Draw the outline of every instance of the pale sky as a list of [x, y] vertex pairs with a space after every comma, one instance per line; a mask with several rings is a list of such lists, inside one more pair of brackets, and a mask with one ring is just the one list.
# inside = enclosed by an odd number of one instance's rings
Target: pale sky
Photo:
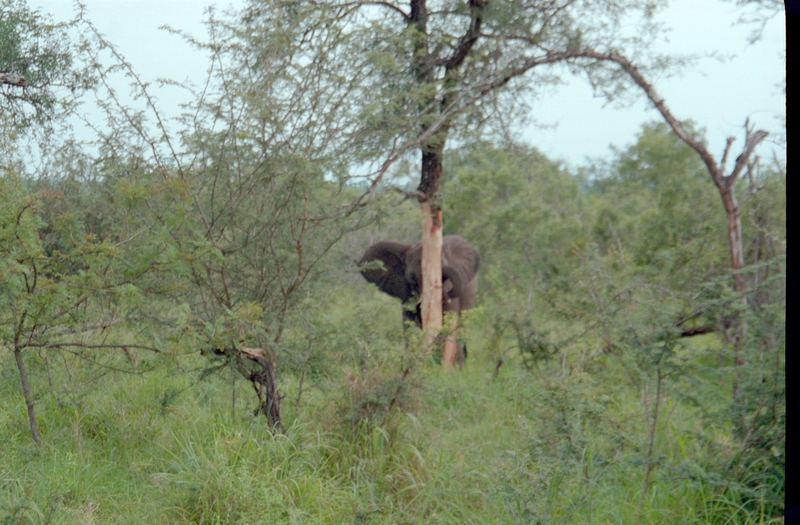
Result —
[[[725, 62], [704, 58], [675, 78], [654, 79], [656, 88], [678, 119], [692, 119], [707, 130], [710, 151], [719, 158], [729, 135], [738, 137], [733, 150], [742, 144], [744, 122], [748, 117], [760, 128], [771, 132], [769, 140], [759, 151], [763, 158], [771, 157], [776, 150], [781, 159], [785, 159], [785, 26], [783, 13], [770, 20], [760, 41], [750, 46], [747, 40], [753, 26], [735, 24], [741, 13], [733, 1], [709, 0], [671, 0], [658, 17], [673, 29], [657, 45], [657, 50], [664, 53], [705, 55], [714, 52], [735, 57]], [[159, 27], [169, 25], [202, 38], [206, 34], [201, 22], [206, 5], [214, 4], [219, 11], [231, 5], [242, 6], [243, 1], [169, 0], [84, 0], [89, 18], [109, 40], [116, 45], [146, 82], [163, 77], [202, 83], [206, 66], [205, 57]], [[589, 158], [609, 158], [611, 144], [621, 149], [632, 144], [644, 123], [661, 119], [642, 94], [638, 100], [624, 108], [607, 105], [602, 99], [594, 98], [587, 81], [575, 78], [533, 104], [533, 117], [547, 128], [530, 127], [523, 135], [526, 140], [553, 160], [562, 160], [572, 166], [584, 165]], [[57, 20], [69, 19], [74, 9], [70, 0], [29, 0], [29, 5], [38, 6]], [[180, 98], [175, 88], [156, 93], [163, 106], [176, 108]]]

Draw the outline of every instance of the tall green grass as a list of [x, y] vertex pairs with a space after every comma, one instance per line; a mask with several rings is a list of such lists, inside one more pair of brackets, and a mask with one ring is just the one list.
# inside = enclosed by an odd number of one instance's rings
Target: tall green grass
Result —
[[[711, 482], [707, 469], [713, 446], [703, 441], [698, 411], [672, 391], [665, 391], [653, 449], [651, 483], [643, 499], [648, 437], [642, 393], [633, 380], [626, 380], [622, 360], [612, 354], [565, 368], [561, 362], [545, 362], [529, 373], [512, 358], [494, 375], [496, 363], [489, 355], [474, 351], [464, 369], [447, 375], [434, 363], [420, 362], [405, 381], [406, 401], [364, 412], [365, 403], [388, 403], [378, 392], [397, 392], [401, 350], [331, 379], [319, 380], [305, 392], [298, 407], [285, 403], [286, 434], [270, 435], [265, 419], [253, 416], [254, 401], [245, 382], [232, 383], [226, 374], [199, 380], [200, 373], [177, 373], [166, 366], [144, 375], [107, 374], [71, 400], [42, 394], [38, 403], [45, 446], [38, 450], [29, 437], [22, 400], [11, 373], [2, 375], [0, 414], [0, 523], [199, 523], [329, 524], [634, 523], [768, 523], [778, 521]], [[181, 366], [188, 371], [203, 366], [187, 357]], [[289, 400], [297, 378], [284, 378]], [[13, 366], [6, 352], [1, 359], [4, 371]], [[231, 387], [237, 388], [234, 411]]]

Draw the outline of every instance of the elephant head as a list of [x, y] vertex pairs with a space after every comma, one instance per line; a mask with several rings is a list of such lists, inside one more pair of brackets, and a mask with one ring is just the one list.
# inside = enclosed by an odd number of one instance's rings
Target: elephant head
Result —
[[[413, 320], [419, 327], [421, 323], [419, 299], [421, 293], [421, 266], [422, 244], [413, 245], [381, 240], [369, 247], [359, 262], [359, 266], [372, 261], [383, 261], [383, 269], [372, 266], [362, 267], [361, 272], [367, 281], [377, 284], [380, 290], [401, 300], [404, 304], [404, 319]], [[443, 310], [458, 312], [473, 307], [477, 290], [477, 274], [480, 264], [480, 256], [473, 246], [459, 236], [443, 236], [442, 262]]]

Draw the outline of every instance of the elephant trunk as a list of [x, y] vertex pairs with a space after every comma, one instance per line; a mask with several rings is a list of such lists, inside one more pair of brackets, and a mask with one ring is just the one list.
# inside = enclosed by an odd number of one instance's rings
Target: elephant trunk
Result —
[[[466, 284], [466, 279], [462, 272], [452, 266], [442, 266], [442, 273], [443, 291], [447, 298], [452, 299], [460, 296]], [[450, 286], [445, 283], [449, 280]]]

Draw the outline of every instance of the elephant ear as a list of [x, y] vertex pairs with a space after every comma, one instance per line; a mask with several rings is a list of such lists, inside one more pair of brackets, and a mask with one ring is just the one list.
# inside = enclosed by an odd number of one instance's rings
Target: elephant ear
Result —
[[[405, 302], [411, 298], [411, 290], [405, 278], [405, 256], [412, 245], [387, 241], [381, 241], [369, 247], [359, 262], [360, 272], [368, 282], [377, 284], [380, 290]], [[380, 268], [376, 261], [382, 262], [384, 267]]]
[[450, 284], [443, 283], [447, 296], [452, 299], [458, 297], [463, 293], [464, 289], [476, 276], [480, 266], [480, 255], [472, 245], [459, 236], [452, 235], [443, 237], [442, 258], [443, 262], [442, 273], [443, 281], [447, 280]]

